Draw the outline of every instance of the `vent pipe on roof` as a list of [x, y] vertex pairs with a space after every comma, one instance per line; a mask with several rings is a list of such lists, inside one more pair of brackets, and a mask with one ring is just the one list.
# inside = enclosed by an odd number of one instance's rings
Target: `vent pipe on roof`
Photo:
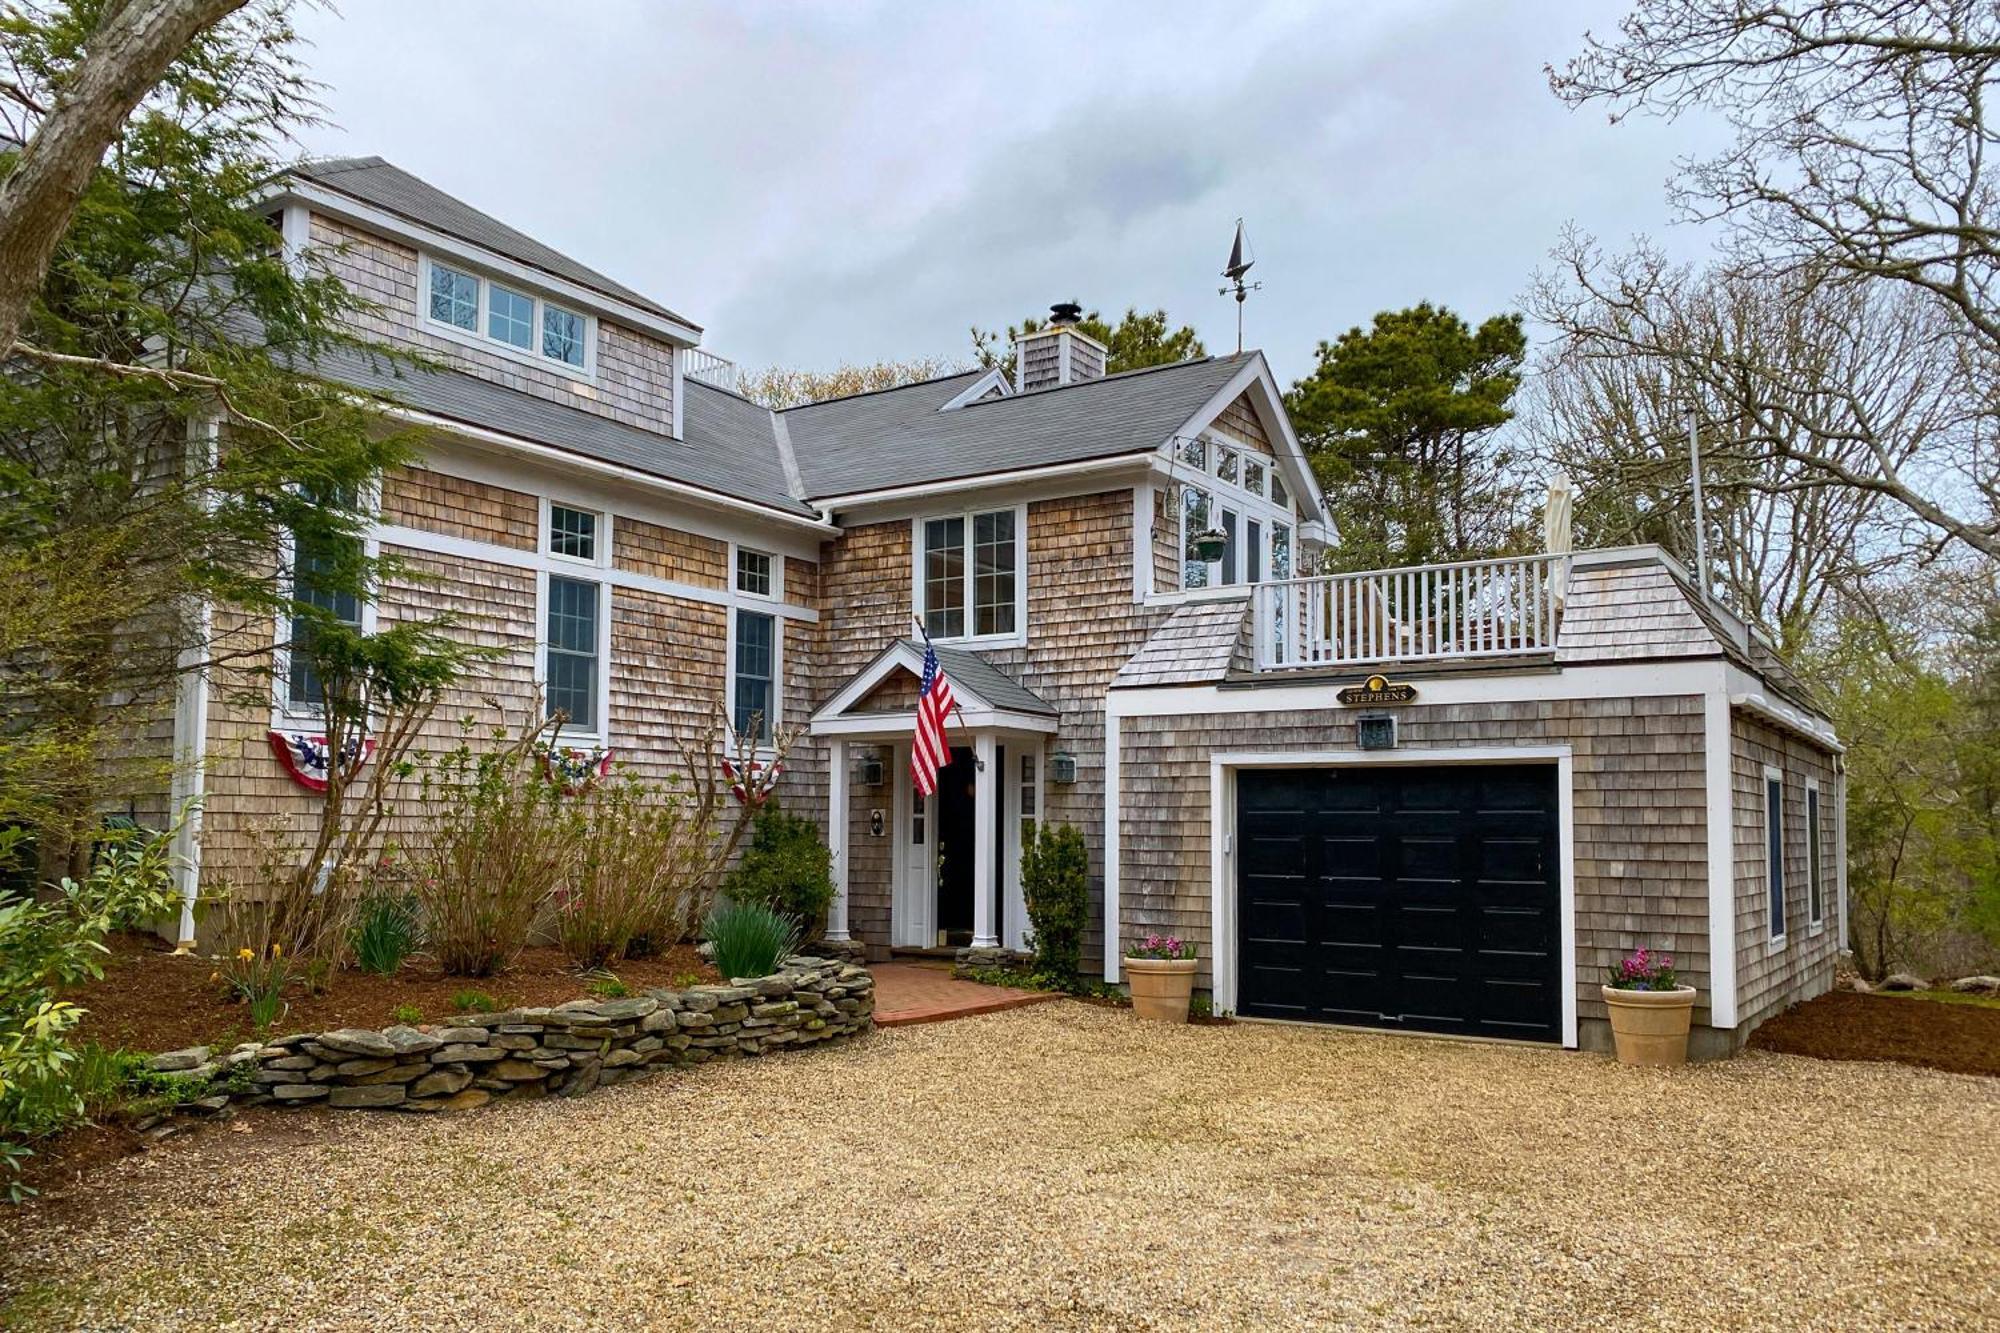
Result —
[[1016, 389], [1022, 392], [1065, 385], [1104, 377], [1109, 348], [1077, 327], [1083, 314], [1081, 304], [1066, 302], [1053, 305], [1047, 324], [1015, 337], [1016, 366], [1015, 375]]

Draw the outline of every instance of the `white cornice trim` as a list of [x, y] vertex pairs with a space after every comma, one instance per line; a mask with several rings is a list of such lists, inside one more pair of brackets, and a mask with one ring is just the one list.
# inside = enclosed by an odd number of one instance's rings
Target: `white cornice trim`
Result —
[[1151, 451], [1133, 451], [1099, 458], [988, 473], [944, 481], [915, 484], [813, 499], [809, 501], [823, 511], [829, 512], [945, 495], [999, 489], [1014, 484], [1039, 480], [1128, 472], [1136, 474], [1150, 466]]
[[437, 253], [453, 256], [491, 272], [502, 274], [627, 325], [687, 347], [700, 344], [701, 328], [646, 310], [607, 293], [510, 258], [299, 177], [289, 178], [270, 201], [275, 203], [296, 199], [315, 209]]

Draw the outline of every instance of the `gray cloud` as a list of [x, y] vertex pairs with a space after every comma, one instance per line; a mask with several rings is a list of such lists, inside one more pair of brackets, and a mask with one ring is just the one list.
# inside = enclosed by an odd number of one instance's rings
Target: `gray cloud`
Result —
[[1476, 318], [1508, 307], [1567, 220], [1611, 238], [1664, 225], [1661, 182], [1700, 128], [1570, 115], [1547, 94], [1540, 66], [1568, 55], [1601, 6], [1581, 3], [1076, 7], [1049, 4], [820, 7], [476, 4], [404, 5], [354, 0], [343, 17], [316, 16], [309, 26], [337, 127], [311, 136], [317, 150], [379, 153], [703, 322], [710, 348], [752, 366], [966, 353], [969, 324], [998, 325], [1071, 296], [1107, 309], [1162, 304], [1220, 350], [1234, 345], [1233, 306], [1215, 292], [1233, 217], [1246, 215], [1267, 289], [1251, 298], [1249, 333], [1287, 377], [1309, 368], [1313, 344], [1385, 308], [1433, 298]]

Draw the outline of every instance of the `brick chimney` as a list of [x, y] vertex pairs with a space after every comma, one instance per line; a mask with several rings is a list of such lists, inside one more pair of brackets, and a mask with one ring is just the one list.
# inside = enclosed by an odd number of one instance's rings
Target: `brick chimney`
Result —
[[1042, 328], [1015, 337], [1016, 368], [1015, 379], [1017, 391], [1029, 391], [1104, 377], [1109, 348], [1076, 327], [1083, 310], [1073, 302], [1052, 305], [1050, 319]]

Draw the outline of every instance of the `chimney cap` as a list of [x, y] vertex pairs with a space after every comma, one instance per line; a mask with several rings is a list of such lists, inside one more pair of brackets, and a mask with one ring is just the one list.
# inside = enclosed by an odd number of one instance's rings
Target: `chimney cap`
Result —
[[1050, 323], [1054, 326], [1071, 326], [1079, 323], [1082, 315], [1082, 305], [1072, 302], [1054, 303], [1050, 308]]

